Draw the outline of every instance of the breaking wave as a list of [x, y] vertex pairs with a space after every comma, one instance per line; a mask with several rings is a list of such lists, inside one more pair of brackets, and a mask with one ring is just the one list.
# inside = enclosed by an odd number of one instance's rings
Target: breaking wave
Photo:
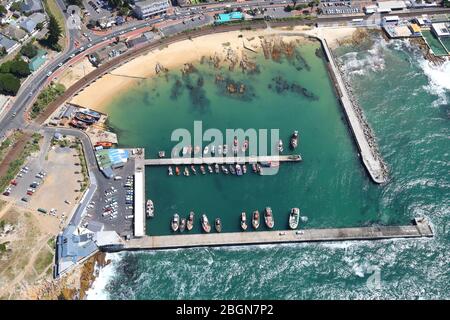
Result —
[[434, 105], [448, 104], [449, 100], [448, 95], [450, 91], [450, 61], [448, 60], [441, 65], [435, 66], [430, 63], [427, 60], [423, 59], [420, 62], [420, 66], [424, 73], [429, 79], [429, 84], [423, 87], [429, 94], [435, 95], [439, 97], [439, 99], [435, 101]]

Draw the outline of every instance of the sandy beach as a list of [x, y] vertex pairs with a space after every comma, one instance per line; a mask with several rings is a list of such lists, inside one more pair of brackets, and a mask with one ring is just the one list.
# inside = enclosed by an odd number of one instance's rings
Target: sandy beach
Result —
[[[299, 26], [293, 28], [284, 28], [242, 31], [237, 31], [213, 34], [178, 42], [147, 53], [117, 68], [96, 81], [72, 98], [70, 102], [104, 112], [108, 104], [116, 96], [130, 87], [137, 84], [144, 79], [154, 76], [156, 72], [155, 68], [158, 63], [163, 67], [169, 70], [180, 68], [186, 63], [198, 62], [204, 57], [218, 56], [223, 60], [231, 48], [237, 55], [252, 54], [251, 50], [258, 52], [262, 51], [261, 44], [261, 38], [275, 36], [282, 34], [284, 40], [290, 41], [302, 39], [299, 33], [324, 36], [331, 46], [336, 45], [338, 40], [351, 36], [356, 28], [318, 29], [311, 30], [307, 27]], [[69, 81], [65, 81], [65, 86], [70, 85]], [[293, 36], [285, 36], [290, 33]]]

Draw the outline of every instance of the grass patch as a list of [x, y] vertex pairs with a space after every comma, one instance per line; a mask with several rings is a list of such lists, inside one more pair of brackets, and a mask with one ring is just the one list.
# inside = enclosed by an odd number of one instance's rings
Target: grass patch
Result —
[[47, 242], [48, 246], [52, 248], [53, 249], [55, 249], [56, 245], [56, 242], [54, 237], [50, 237], [48, 241]]
[[12, 145], [24, 134], [22, 132], [16, 131], [2, 142], [0, 145], [0, 162], [2, 161]]
[[37, 98], [31, 109], [30, 116], [34, 120], [41, 112], [45, 110], [48, 105], [55, 100], [65, 92], [65, 87], [61, 84], [54, 84], [50, 85], [41, 92]]
[[80, 141], [77, 139], [76, 143], [72, 144], [70, 147], [76, 149], [79, 155], [80, 162], [81, 172], [83, 176], [83, 179], [80, 184], [80, 192], [82, 193], [87, 188], [88, 184], [88, 175], [87, 164], [85, 158], [84, 152]]
[[47, 248], [43, 248], [39, 253], [35, 260], [34, 267], [38, 275], [45, 271], [53, 262], [53, 253], [48, 250]]

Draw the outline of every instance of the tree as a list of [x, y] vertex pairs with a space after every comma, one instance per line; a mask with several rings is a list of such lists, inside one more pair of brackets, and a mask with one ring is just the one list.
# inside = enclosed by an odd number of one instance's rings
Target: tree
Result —
[[6, 74], [0, 74], [0, 93], [2, 93], [8, 95], [16, 95], [20, 87], [20, 80], [13, 75], [8, 73], [4, 73]]
[[21, 59], [19, 60], [17, 60], [13, 61], [10, 67], [10, 72], [14, 75], [19, 78], [23, 78], [27, 76], [31, 73], [29, 67], [29, 66], [26, 62]]
[[37, 50], [38, 52], [36, 45], [35, 47], [32, 43], [28, 43], [22, 47], [20, 53], [21, 51], [21, 54], [31, 59], [37, 55]]
[[11, 4], [13, 5], [10, 6], [10, 10], [13, 11], [19, 11], [20, 13], [22, 5], [22, 1], [17, 1]]
[[6, 49], [4, 47], [0, 47], [0, 57], [2, 57], [6, 55], [7, 53]]
[[67, 1], [69, 5], [73, 5], [77, 6], [81, 8], [82, 7], [84, 7], [82, 0], [69, 0]]
[[36, 29], [40, 31], [42, 30], [44, 26], [42, 22], [40, 22], [36, 25]]
[[4, 15], [7, 13], [7, 9], [3, 6], [5, 5], [0, 5], [0, 15]]
[[109, 5], [114, 8], [121, 7], [123, 6], [123, 0], [108, 0]]
[[62, 30], [58, 23], [56, 19], [53, 15], [50, 15], [49, 23], [48, 28], [49, 31], [46, 39], [44, 42], [47, 46], [55, 50], [59, 51], [60, 49], [58, 42], [60, 38]]
[[444, 0], [443, 5], [444, 3], [444, 7], [449, 7], [450, 9], [450, 0]]

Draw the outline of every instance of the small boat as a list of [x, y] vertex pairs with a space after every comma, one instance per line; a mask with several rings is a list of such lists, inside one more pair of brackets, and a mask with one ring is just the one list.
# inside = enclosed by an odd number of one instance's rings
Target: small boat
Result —
[[207, 174], [206, 173], [206, 171], [204, 165], [200, 165], [200, 170], [203, 175]]
[[246, 164], [243, 164], [242, 166], [242, 170], [243, 174], [246, 174], [247, 170], [247, 168]]
[[253, 212], [252, 219], [252, 225], [254, 229], [258, 229], [258, 228], [260, 224], [260, 217], [259, 212], [260, 211], [256, 210]]
[[228, 151], [228, 145], [224, 144], [223, 147], [223, 154], [224, 156], [227, 155]]
[[274, 220], [272, 212], [272, 209], [270, 207], [266, 207], [265, 210], [265, 223], [268, 228], [272, 229], [274, 225]]
[[243, 173], [242, 172], [241, 166], [238, 164], [236, 164], [236, 175], [238, 176], [242, 176]]
[[245, 140], [242, 147], [242, 152], [245, 152], [248, 148], [248, 143], [249, 145], [248, 139], [245, 139]]
[[185, 167], [183, 175], [184, 174], [185, 176], [189, 176], [190, 175], [188, 167]]
[[152, 200], [148, 199], [150, 200], [147, 200], [146, 205], [146, 209], [147, 217], [154, 217], [154, 206]]
[[256, 172], [260, 174], [261, 176], [262, 173], [261, 166], [262, 165], [258, 164], [256, 166]]
[[208, 165], [208, 169], [209, 173], [213, 173], [213, 170], [211, 166], [212, 165]]
[[230, 169], [231, 174], [235, 175], [236, 173], [234, 165], [230, 164], [229, 167], [229, 171]]
[[179, 167], [176, 167], [175, 170], [177, 177], [180, 173], [180, 171]]
[[188, 148], [188, 152], [187, 152], [191, 157], [193, 149], [191, 145], [189, 145]]
[[171, 228], [173, 232], [176, 232], [179, 228], [179, 216], [176, 212], [176, 215], [175, 213], [171, 222]]
[[246, 214], [247, 213], [243, 212], [241, 214], [241, 227], [243, 231], [247, 230]]
[[200, 151], [201, 150], [199, 146], [198, 145], [194, 147], [194, 154], [198, 154]]
[[165, 156], [165, 151], [159, 151], [158, 154], [159, 158], [164, 158]]
[[222, 172], [226, 174], [230, 173], [229, 172], [227, 168], [223, 165], [221, 167]]
[[179, 157], [179, 153], [178, 149], [174, 147], [172, 150], [172, 155], [173, 159], [175, 157]]
[[184, 231], [186, 227], [186, 219], [184, 218], [182, 218], [180, 223], [179, 230], [180, 232], [184, 232]]
[[253, 172], [257, 173], [255, 172], [257, 172], [257, 168], [256, 164], [252, 164], [252, 168]]
[[190, 167], [194, 175], [198, 174], [197, 173], [197, 172], [194, 165], [191, 165]]
[[238, 141], [237, 136], [234, 136], [233, 144], [234, 146], [238, 146]]
[[216, 218], [215, 221], [215, 228], [218, 233], [220, 233], [222, 230], [222, 226], [220, 218]]
[[185, 145], [182, 149], [182, 152], [183, 156], [186, 155], [188, 151], [188, 147], [186, 146]]
[[173, 175], [173, 171], [171, 166], [169, 166], [168, 169], [168, 175], [171, 176]]
[[214, 144], [211, 148], [211, 154], [214, 155], [215, 153], [215, 148]]
[[220, 145], [218, 147], [218, 155], [222, 155], [223, 151], [223, 147], [224, 146]]
[[203, 228], [204, 232], [209, 233], [211, 231], [211, 227], [207, 217], [204, 213], [201, 218], [202, 230]]
[[206, 146], [204, 149], [204, 153], [203, 151], [204, 155], [207, 155], [209, 152], [209, 146]]
[[278, 147], [278, 152], [281, 154], [283, 152], [284, 148], [283, 149], [283, 144], [282, 140], [279, 140]]
[[232, 150], [234, 155], [237, 155], [238, 149], [238, 147], [236, 146], [232, 146]]
[[215, 164], [215, 171], [217, 175], [220, 171], [219, 165], [217, 164]]
[[291, 148], [294, 149], [298, 146], [298, 131], [294, 131], [291, 137], [290, 144]]
[[188, 218], [186, 227], [188, 231], [192, 230], [194, 222], [194, 213], [192, 210], [189, 214], [189, 218]]
[[300, 213], [300, 212], [299, 208], [292, 208], [291, 211], [289, 218], [289, 227], [292, 229], [297, 229], [299, 221]]

